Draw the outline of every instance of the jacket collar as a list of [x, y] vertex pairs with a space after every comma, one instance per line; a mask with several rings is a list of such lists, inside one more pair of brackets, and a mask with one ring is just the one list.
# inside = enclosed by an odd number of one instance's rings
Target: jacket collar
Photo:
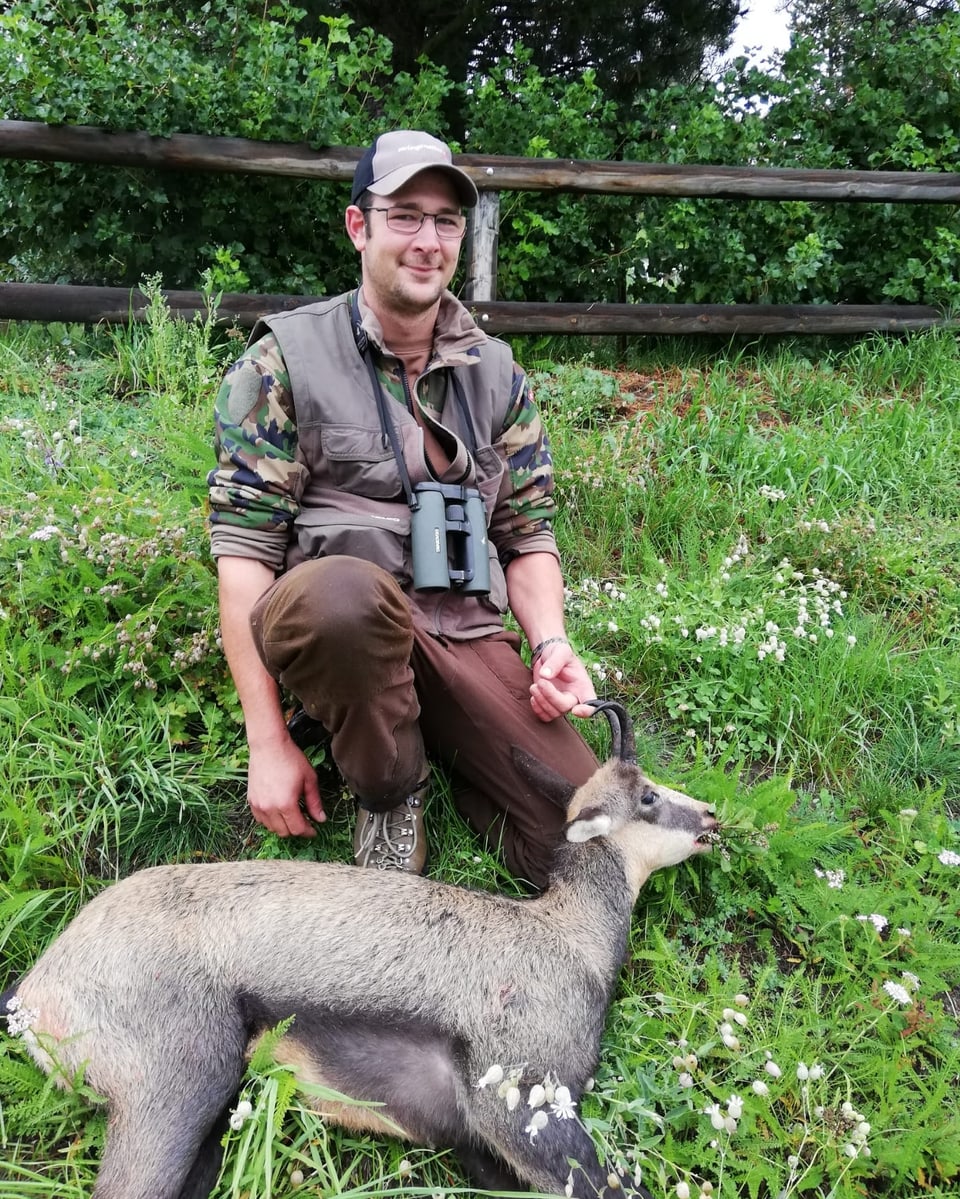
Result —
[[[488, 339], [487, 334], [479, 329], [466, 307], [447, 289], [441, 297], [434, 333], [433, 354], [427, 369], [434, 369], [438, 367], [451, 367], [467, 364], [475, 359], [480, 348]], [[385, 351], [382, 328], [376, 315], [365, 303], [361, 287], [358, 292], [358, 303], [362, 326], [371, 342], [380, 350]]]

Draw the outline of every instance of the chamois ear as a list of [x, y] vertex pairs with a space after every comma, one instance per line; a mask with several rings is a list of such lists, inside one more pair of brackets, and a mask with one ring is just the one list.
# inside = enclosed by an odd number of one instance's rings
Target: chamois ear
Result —
[[514, 744], [511, 748], [511, 755], [518, 771], [526, 781], [565, 813], [576, 790], [575, 786], [534, 756]]
[[565, 835], [568, 841], [575, 842], [584, 842], [594, 838], [609, 835], [613, 828], [613, 822], [609, 813], [601, 807], [593, 805], [582, 809], [577, 816], [566, 828]]

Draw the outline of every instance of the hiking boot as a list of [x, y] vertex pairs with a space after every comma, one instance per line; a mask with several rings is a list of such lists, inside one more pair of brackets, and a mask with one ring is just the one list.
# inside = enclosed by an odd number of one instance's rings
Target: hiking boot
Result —
[[329, 740], [329, 733], [321, 723], [310, 716], [303, 707], [298, 707], [287, 721], [286, 729], [295, 743], [302, 751]]
[[423, 823], [423, 802], [426, 792], [426, 783], [396, 807], [384, 812], [374, 812], [358, 804], [354, 841], [354, 856], [357, 866], [383, 869], [395, 869], [417, 874], [422, 874], [426, 863], [427, 847]]

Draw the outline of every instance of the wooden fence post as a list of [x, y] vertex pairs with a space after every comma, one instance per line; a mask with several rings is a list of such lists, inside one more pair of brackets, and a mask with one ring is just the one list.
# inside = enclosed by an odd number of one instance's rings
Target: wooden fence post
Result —
[[496, 300], [496, 289], [500, 196], [498, 191], [481, 191], [478, 204], [471, 214], [468, 235], [466, 258], [466, 278], [463, 290], [463, 297], [466, 302]]

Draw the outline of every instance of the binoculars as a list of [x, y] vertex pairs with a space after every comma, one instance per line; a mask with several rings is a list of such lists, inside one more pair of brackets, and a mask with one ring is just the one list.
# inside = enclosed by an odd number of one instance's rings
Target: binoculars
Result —
[[485, 507], [478, 490], [458, 485], [428, 482], [417, 484], [413, 489], [416, 505], [411, 507], [411, 531], [414, 589], [424, 591], [438, 591], [454, 589], [465, 595], [487, 595], [490, 590], [490, 578]]

